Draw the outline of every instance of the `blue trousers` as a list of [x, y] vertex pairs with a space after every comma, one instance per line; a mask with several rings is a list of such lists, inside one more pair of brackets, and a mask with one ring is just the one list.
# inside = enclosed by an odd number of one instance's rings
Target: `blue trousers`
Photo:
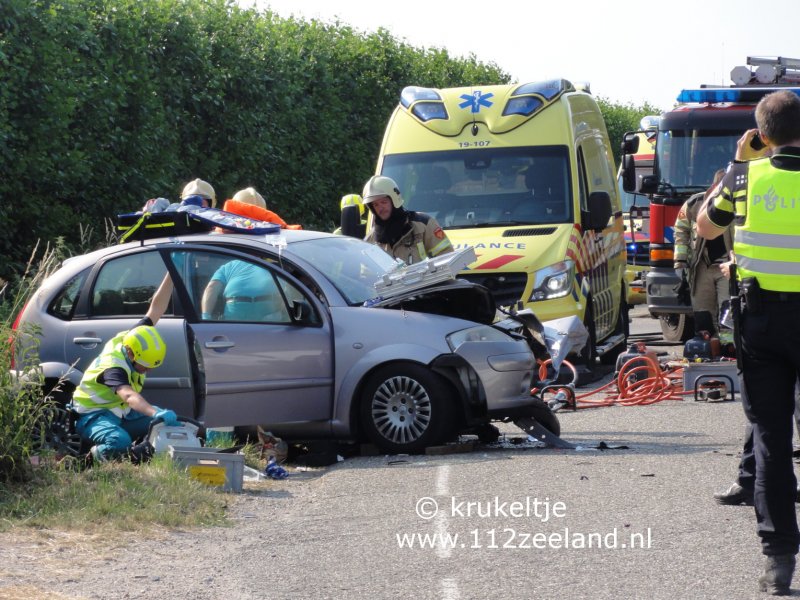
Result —
[[147, 432], [152, 418], [132, 410], [121, 419], [109, 410], [100, 409], [80, 416], [76, 422], [76, 432], [85, 440], [89, 440], [95, 445], [102, 456], [108, 459], [120, 456], [127, 452], [134, 440], [143, 437]]

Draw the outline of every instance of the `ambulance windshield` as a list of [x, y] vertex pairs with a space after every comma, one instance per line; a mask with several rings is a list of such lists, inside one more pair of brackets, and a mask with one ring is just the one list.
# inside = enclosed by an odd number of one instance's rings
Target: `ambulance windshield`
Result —
[[397, 181], [408, 210], [420, 211], [433, 215], [444, 228], [459, 228], [566, 223], [572, 222], [571, 181], [567, 148], [562, 146], [493, 149], [483, 148], [460, 151], [435, 152], [389, 155], [384, 158], [383, 173]]

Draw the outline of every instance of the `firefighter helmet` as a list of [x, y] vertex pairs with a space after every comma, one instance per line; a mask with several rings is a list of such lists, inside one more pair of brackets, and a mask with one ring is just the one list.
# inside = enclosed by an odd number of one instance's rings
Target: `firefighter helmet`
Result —
[[364, 188], [362, 196], [364, 204], [368, 204], [380, 198], [387, 197], [391, 199], [394, 208], [400, 208], [403, 204], [403, 200], [396, 182], [391, 178], [384, 176], [374, 176], [369, 179]]
[[239, 191], [233, 196], [233, 200], [260, 207], [266, 209], [266, 202], [262, 195], [256, 191], [252, 186]]
[[211, 207], [216, 207], [216, 194], [214, 188], [207, 182], [198, 178], [186, 184], [181, 194], [181, 199], [196, 195], [201, 196], [209, 201]]

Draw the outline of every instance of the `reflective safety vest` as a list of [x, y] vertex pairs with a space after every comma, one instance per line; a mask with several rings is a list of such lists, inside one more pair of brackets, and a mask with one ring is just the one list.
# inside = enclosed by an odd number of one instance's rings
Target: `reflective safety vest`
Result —
[[761, 289], [784, 292], [800, 292], [800, 171], [788, 171], [772, 167], [769, 158], [751, 161], [748, 165], [748, 180], [746, 210], [744, 224], [736, 226], [734, 236], [734, 250], [739, 278], [755, 277]]
[[73, 402], [74, 408], [80, 415], [102, 409], [110, 410], [120, 418], [127, 414], [132, 409], [109, 387], [97, 380], [105, 370], [116, 367], [121, 368], [127, 372], [130, 385], [137, 393], [141, 392], [145, 378], [145, 374], [139, 373], [134, 369], [127, 359], [122, 346], [122, 340], [128, 331], [123, 331], [107, 342], [99, 356], [93, 361], [90, 367], [85, 373], [78, 387], [73, 394]]

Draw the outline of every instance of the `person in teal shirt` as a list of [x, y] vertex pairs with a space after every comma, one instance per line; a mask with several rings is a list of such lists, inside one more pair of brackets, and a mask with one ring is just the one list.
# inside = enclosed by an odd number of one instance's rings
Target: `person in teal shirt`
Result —
[[235, 321], [280, 321], [289, 320], [274, 279], [267, 270], [249, 262], [238, 260], [232, 260], [219, 268], [213, 275], [204, 292], [202, 302], [202, 316], [204, 320], [212, 320], [216, 318]]

